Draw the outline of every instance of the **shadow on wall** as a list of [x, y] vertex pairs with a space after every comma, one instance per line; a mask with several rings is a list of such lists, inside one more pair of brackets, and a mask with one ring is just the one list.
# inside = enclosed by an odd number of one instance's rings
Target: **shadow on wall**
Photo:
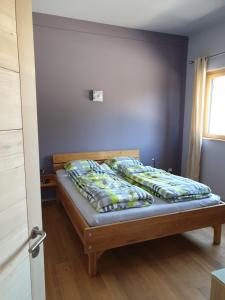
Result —
[[225, 151], [225, 142], [221, 141], [213, 141], [204, 139], [203, 142], [202, 150], [201, 167], [201, 181], [206, 184], [210, 186], [214, 192], [219, 194], [224, 201], [225, 199], [225, 192], [224, 179], [225, 161], [224, 157]]

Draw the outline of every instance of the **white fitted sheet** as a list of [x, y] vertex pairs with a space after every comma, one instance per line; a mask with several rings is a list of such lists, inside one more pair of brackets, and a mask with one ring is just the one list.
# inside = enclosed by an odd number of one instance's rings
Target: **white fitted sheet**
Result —
[[139, 208], [135, 208], [118, 211], [104, 213], [100, 213], [96, 212], [87, 199], [82, 196], [76, 188], [64, 170], [58, 170], [56, 173], [59, 181], [64, 187], [67, 192], [87, 222], [91, 226], [97, 226], [119, 222], [142, 218], [151, 216], [167, 214], [167, 213], [178, 212], [198, 208], [215, 205], [220, 202], [220, 197], [214, 194], [210, 197], [204, 199], [198, 200], [187, 201], [176, 203], [169, 203], [159, 198], [154, 196], [154, 203], [147, 207]]

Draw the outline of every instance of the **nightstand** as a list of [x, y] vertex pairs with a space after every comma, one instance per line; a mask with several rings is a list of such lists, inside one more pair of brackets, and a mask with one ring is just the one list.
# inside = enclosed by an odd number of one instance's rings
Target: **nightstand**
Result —
[[48, 174], [44, 175], [41, 175], [41, 186], [42, 190], [44, 188], [56, 187], [56, 176], [53, 174]]

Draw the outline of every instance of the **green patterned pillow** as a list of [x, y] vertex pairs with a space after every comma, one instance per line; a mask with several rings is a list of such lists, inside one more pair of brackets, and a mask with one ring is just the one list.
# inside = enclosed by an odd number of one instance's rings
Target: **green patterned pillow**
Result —
[[99, 166], [100, 165], [96, 162], [92, 160], [72, 160], [74, 161], [67, 162], [64, 166], [65, 170], [67, 171], [78, 170], [89, 171], [95, 168], [98, 168]]
[[117, 157], [107, 160], [105, 163], [111, 167], [112, 169], [117, 170], [118, 170], [119, 167], [123, 166], [127, 167], [139, 165], [143, 165], [140, 161], [132, 157], [128, 157], [122, 156], [121, 157]]

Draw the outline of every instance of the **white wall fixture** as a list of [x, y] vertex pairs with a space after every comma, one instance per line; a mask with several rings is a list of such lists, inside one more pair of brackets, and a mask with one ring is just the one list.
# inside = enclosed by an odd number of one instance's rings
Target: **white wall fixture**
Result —
[[93, 94], [92, 101], [97, 102], [103, 102], [103, 91], [95, 90], [93, 90]]

